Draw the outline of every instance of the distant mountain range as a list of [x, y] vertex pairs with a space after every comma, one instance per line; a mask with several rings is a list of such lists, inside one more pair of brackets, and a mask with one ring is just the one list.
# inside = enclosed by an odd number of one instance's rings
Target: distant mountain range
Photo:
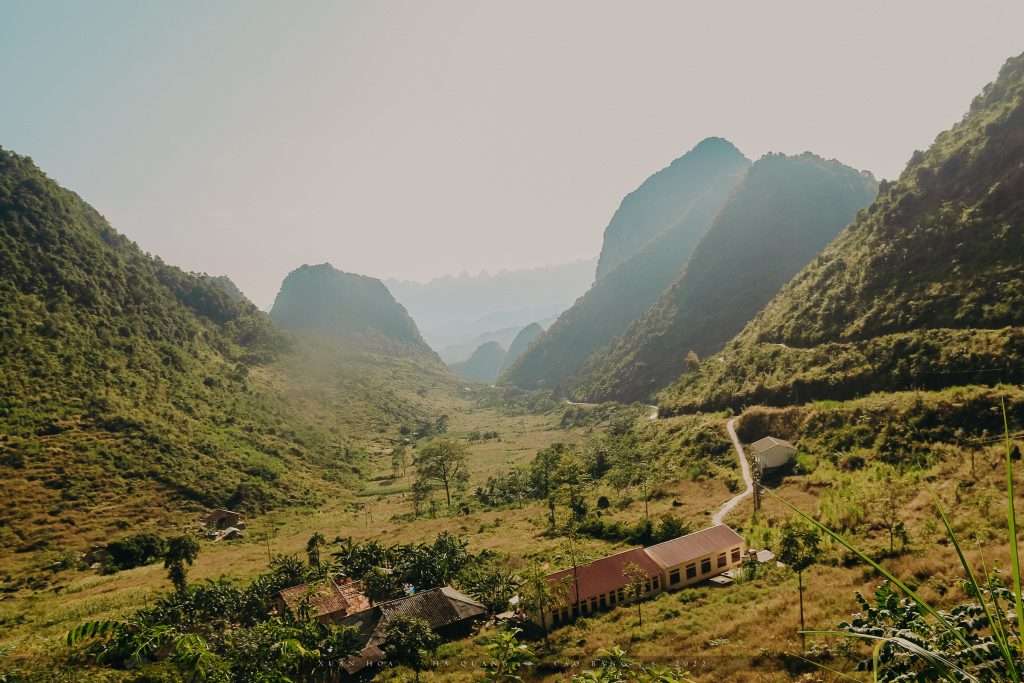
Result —
[[846, 399], [871, 392], [1024, 381], [1024, 142], [1024, 55], [1009, 59], [996, 80], [982, 91], [961, 121], [938, 136], [928, 151], [915, 153], [896, 183], [882, 182], [877, 200], [799, 273], [771, 301], [721, 352], [662, 394], [660, 403], [667, 414], [758, 404], [778, 405], [820, 399]]
[[[422, 283], [386, 279], [385, 284], [397, 300], [405, 307], [416, 322], [426, 341], [449, 361], [466, 359], [479, 344], [482, 335], [493, 335], [502, 330], [513, 330], [512, 334], [533, 322], [555, 318], [587, 290], [594, 278], [595, 259], [587, 259], [561, 265], [474, 275], [447, 276]], [[467, 347], [465, 352], [446, 351], [447, 347]]]
[[[485, 343], [492, 341], [498, 342], [502, 347], [512, 351], [512, 346], [518, 335], [528, 328], [515, 326], [486, 332], [464, 343], [443, 347], [437, 351], [442, 359], [449, 364], [461, 362], [469, 358], [475, 350]], [[531, 328], [535, 325], [539, 326], [541, 333], [554, 322], [555, 318], [549, 318], [538, 323], [533, 323], [526, 327]], [[505, 365], [509, 363], [508, 358]]]
[[592, 356], [573, 382], [573, 392], [579, 400], [596, 401], [610, 400], [629, 401], [646, 400], [685, 371], [687, 354], [691, 361], [717, 351], [747, 323], [793, 275], [808, 263], [876, 196], [877, 184], [872, 176], [808, 153], [794, 157], [769, 153], [754, 164], [695, 249], [680, 277], [663, 293], [657, 303], [612, 344]]
[[742, 178], [750, 162], [731, 143], [719, 138], [708, 138], [670, 165], [652, 176], [624, 200], [606, 231], [597, 281], [569, 310], [565, 311], [543, 336], [503, 374], [502, 381], [525, 388], [547, 388], [564, 391], [588, 357], [609, 343], [647, 310], [679, 275], [694, 248]]
[[511, 365], [543, 334], [544, 329], [540, 323], [532, 323], [515, 333], [508, 345], [507, 349], [499, 340], [493, 339], [484, 341], [475, 348], [467, 360], [449, 363], [450, 369], [464, 379], [487, 383], [494, 383], [501, 373]]

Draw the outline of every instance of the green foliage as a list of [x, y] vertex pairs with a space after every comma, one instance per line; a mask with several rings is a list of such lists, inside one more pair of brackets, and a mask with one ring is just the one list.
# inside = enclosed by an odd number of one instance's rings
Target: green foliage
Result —
[[191, 566], [197, 557], [200, 549], [197, 541], [192, 536], [184, 535], [168, 539], [164, 556], [164, 566], [167, 570], [169, 579], [179, 593], [185, 593], [187, 589], [187, 566]]
[[114, 541], [106, 545], [106, 550], [110, 557], [110, 562], [115, 569], [124, 570], [153, 563], [164, 556], [167, 551], [167, 541], [156, 534], [148, 533], [141, 533]]
[[639, 664], [631, 658], [618, 645], [608, 649], [599, 650], [597, 657], [597, 668], [582, 672], [572, 678], [572, 683], [618, 683], [628, 681], [632, 683], [687, 683], [689, 674], [681, 670]]
[[938, 136], [928, 152], [915, 154], [897, 181], [886, 186], [872, 205], [774, 298], [716, 359], [705, 360], [699, 372], [687, 376], [661, 396], [662, 407], [670, 414], [759, 403], [777, 405], [824, 399], [846, 399], [872, 392], [974, 384], [1021, 383], [1024, 353], [1024, 281], [1018, 255], [1024, 250], [1024, 209], [1015, 192], [1024, 179], [1018, 160], [1024, 155], [1024, 142], [1018, 133], [1024, 120], [1024, 55], [1009, 59], [994, 83], [987, 86], [961, 121]]
[[399, 614], [388, 621], [381, 647], [391, 663], [408, 666], [414, 669], [418, 680], [419, 672], [429, 664], [433, 653], [440, 643], [440, 639], [433, 631], [428, 623], [422, 619]]
[[338, 550], [333, 553], [339, 572], [356, 580], [370, 580], [370, 590], [379, 590], [381, 595], [395, 595], [403, 584], [410, 584], [418, 590], [426, 590], [452, 583], [462, 571], [472, 564], [486, 562], [486, 556], [472, 554], [468, 549], [468, 543], [465, 539], [442, 531], [431, 543], [383, 545], [377, 541], [355, 542], [350, 538], [336, 540]]
[[489, 683], [516, 683], [524, 679], [518, 674], [525, 668], [533, 665], [536, 660], [536, 656], [528, 644], [519, 641], [518, 636], [522, 630], [517, 628], [507, 628], [499, 631], [489, 639], [485, 646], [489, 659], [483, 663], [484, 676], [483, 680]]
[[362, 644], [356, 629], [327, 626], [311, 620], [294, 620], [292, 615], [275, 615], [271, 599], [279, 590], [317, 577], [303, 563], [276, 557], [269, 572], [258, 577], [243, 590], [224, 580], [185, 588], [158, 597], [152, 606], [139, 610], [122, 621], [85, 622], [68, 633], [66, 641], [75, 658], [114, 668], [136, 668], [162, 664], [171, 666], [182, 680], [233, 683], [306, 681], [327, 683], [339, 679], [343, 660], [357, 651]]
[[460, 492], [464, 489], [469, 477], [466, 459], [468, 450], [464, 444], [448, 439], [439, 439], [431, 442], [419, 449], [414, 461], [417, 479], [421, 484], [442, 489], [444, 491], [448, 508], [451, 509], [452, 494]]

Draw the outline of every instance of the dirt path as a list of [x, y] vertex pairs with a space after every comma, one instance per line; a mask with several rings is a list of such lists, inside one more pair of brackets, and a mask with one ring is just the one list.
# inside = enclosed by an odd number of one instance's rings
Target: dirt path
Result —
[[753, 482], [749, 464], [741, 443], [735, 431], [735, 422], [737, 418], [729, 418], [726, 424], [726, 428], [737, 455], [745, 485], [745, 490], [725, 502], [712, 517], [712, 524], [715, 525], [723, 523], [724, 518], [744, 499], [753, 493]]

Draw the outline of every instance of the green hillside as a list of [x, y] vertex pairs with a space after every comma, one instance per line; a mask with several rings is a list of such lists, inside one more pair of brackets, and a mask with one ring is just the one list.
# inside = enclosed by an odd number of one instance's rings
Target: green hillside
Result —
[[529, 349], [530, 345], [540, 337], [544, 332], [544, 328], [538, 323], [532, 323], [519, 331], [514, 338], [508, 348], [508, 351], [502, 365], [502, 371], [507, 369], [520, 357]]
[[413, 320], [402, 305], [398, 303], [380, 280], [371, 277], [339, 271], [328, 263], [313, 266], [305, 265], [289, 273], [283, 282], [270, 313], [272, 320], [284, 329], [332, 336], [351, 344], [371, 348], [384, 348], [393, 353], [407, 353], [430, 357], [440, 364], [440, 360], [423, 340]]
[[624, 198], [605, 230], [602, 247], [596, 271], [596, 280], [602, 279], [643, 250], [650, 242], [675, 225], [701, 198], [705, 190], [707, 169], [702, 164], [714, 159], [736, 162], [741, 155], [731, 143], [721, 138], [707, 138], [683, 156], [673, 161], [670, 165], [647, 178], [639, 187]]
[[491, 383], [497, 379], [507, 354], [505, 349], [497, 342], [492, 341], [483, 344], [475, 350], [469, 359], [459, 363], [455, 363], [450, 366], [451, 370], [464, 379], [478, 382]]
[[875, 390], [1020, 381], [1024, 309], [1024, 159], [1024, 55], [1009, 59], [996, 81], [985, 88], [960, 122], [938, 136], [928, 152], [916, 152], [897, 182], [881, 184], [878, 200], [798, 275], [771, 302], [722, 352], [662, 395], [661, 402], [669, 413], [757, 403], [780, 404], [822, 398], [847, 398]]
[[503, 374], [502, 381], [528, 389], [541, 388], [563, 389], [590, 354], [608, 344], [653, 305], [664, 290], [676, 279], [693, 250], [746, 171], [750, 163], [732, 144], [720, 139], [708, 139], [673, 164], [679, 184], [660, 182], [656, 185], [660, 192], [682, 194], [690, 197], [671, 226], [610, 272], [604, 275], [568, 310]]
[[[224, 504], [249, 510], [308, 503], [352, 488], [360, 465], [356, 429], [384, 429], [423, 411], [412, 391], [401, 391], [413, 381], [406, 360], [397, 370], [356, 364], [312, 350], [306, 342], [291, 341], [224, 279], [186, 273], [142, 252], [75, 194], [58, 186], [28, 159], [0, 149], [0, 471], [7, 500], [0, 513], [0, 547], [35, 551], [73, 540], [98, 540], [128, 528], [177, 521], [185, 511]], [[337, 416], [330, 409], [337, 404], [357, 407]], [[334, 400], [304, 401], [311, 392]], [[423, 382], [444, 381], [429, 375]]]
[[771, 153], [756, 162], [693, 253], [681, 277], [664, 292], [656, 304], [608, 348], [593, 355], [579, 375], [574, 392], [579, 400], [596, 401], [615, 400], [628, 402], [646, 399], [685, 371], [687, 356], [692, 350], [698, 358], [716, 352], [752, 318], [778, 290], [830, 242], [875, 196], [878, 187], [872, 176], [808, 153], [793, 157]]

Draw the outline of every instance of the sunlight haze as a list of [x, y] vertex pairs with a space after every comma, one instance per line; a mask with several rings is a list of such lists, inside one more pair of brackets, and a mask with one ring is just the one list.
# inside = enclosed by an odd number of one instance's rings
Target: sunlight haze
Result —
[[725, 136], [753, 160], [768, 151], [816, 153], [885, 178], [896, 177], [909, 156], [958, 119], [981, 85], [993, 79], [1006, 56], [1021, 51], [1024, 4], [1010, 2], [961, 3], [817, 2], [733, 3], [696, 3], [524, 2], [308, 2], [40, 3], [0, 1], [0, 78], [6, 94], [0, 112], [0, 144], [32, 158], [59, 182], [88, 198], [114, 225], [145, 249], [182, 268], [230, 276], [260, 307], [269, 307], [284, 275], [303, 263], [329, 262], [346, 271], [421, 281], [441, 275], [557, 264], [598, 255], [603, 231], [623, 195], [708, 135]]

